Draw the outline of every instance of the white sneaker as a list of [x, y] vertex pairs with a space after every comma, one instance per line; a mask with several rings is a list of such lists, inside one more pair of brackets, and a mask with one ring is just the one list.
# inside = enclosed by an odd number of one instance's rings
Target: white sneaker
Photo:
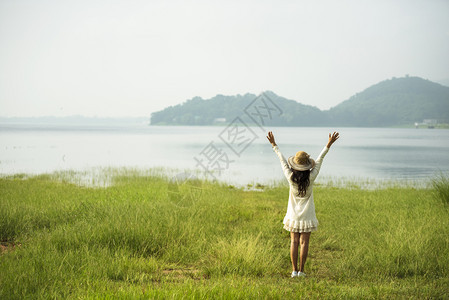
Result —
[[297, 277], [304, 277], [307, 275], [305, 273], [301, 272], [297, 272]]
[[292, 271], [291, 277], [294, 278], [294, 277], [298, 277], [298, 272], [296, 271]]

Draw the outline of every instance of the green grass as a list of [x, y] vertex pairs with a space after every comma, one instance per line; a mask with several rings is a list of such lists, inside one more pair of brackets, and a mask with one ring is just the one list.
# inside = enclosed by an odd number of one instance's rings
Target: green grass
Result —
[[250, 191], [222, 184], [198, 180], [175, 184], [163, 176], [147, 173], [105, 170], [108, 184], [102, 187], [86, 187], [71, 183], [72, 173], [34, 176], [18, 175], [0, 179], [0, 238], [3, 248], [0, 258], [0, 299], [49, 298], [222, 298], [230, 299], [263, 298], [275, 299], [304, 298], [445, 298], [449, 293], [449, 204], [441, 198], [447, 196], [448, 180], [444, 178], [430, 189], [391, 186], [384, 189], [366, 190], [354, 187], [317, 186], [314, 191], [317, 216], [320, 222], [319, 230], [312, 234], [305, 279], [290, 279], [289, 235], [282, 227], [288, 194], [287, 186], [262, 187], [264, 192]]
[[437, 178], [433, 179], [432, 184], [435, 194], [436, 198], [441, 200], [444, 204], [449, 205], [449, 178], [445, 176], [441, 173]]

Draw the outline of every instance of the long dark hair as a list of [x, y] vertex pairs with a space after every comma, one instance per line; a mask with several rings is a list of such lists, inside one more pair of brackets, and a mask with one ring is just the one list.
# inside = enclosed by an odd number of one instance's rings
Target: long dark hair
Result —
[[293, 170], [292, 169], [293, 173], [291, 179], [298, 187], [298, 195], [303, 198], [306, 194], [307, 189], [310, 183], [309, 176], [310, 178], [310, 170], [303, 171]]

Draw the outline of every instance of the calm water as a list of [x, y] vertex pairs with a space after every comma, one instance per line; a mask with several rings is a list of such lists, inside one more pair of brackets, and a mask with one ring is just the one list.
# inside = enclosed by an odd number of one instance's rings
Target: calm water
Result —
[[[266, 133], [256, 126], [239, 135], [224, 127], [199, 127], [181, 126], [151, 127], [147, 126], [121, 127], [72, 127], [28, 125], [0, 125], [0, 174], [27, 173], [44, 173], [59, 170], [86, 170], [97, 167], [135, 167], [141, 169], [156, 167], [175, 168], [181, 170], [209, 170], [216, 179], [235, 184], [244, 184], [252, 182], [269, 183], [283, 178], [279, 162], [265, 137]], [[320, 177], [327, 178], [416, 180], [431, 178], [440, 172], [449, 173], [449, 130], [372, 128], [335, 128], [341, 132], [341, 137], [327, 155], [322, 167]], [[275, 127], [271, 129], [281, 150], [286, 157], [292, 155], [299, 150], [307, 151], [312, 157], [316, 157], [326, 143], [329, 128], [307, 128]]]

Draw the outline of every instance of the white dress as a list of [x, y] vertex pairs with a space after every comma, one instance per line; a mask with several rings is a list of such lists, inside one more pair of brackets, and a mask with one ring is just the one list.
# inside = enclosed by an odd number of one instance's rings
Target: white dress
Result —
[[291, 178], [293, 172], [290, 168], [287, 161], [279, 150], [278, 146], [274, 146], [273, 149], [278, 156], [285, 176], [289, 183], [289, 196], [287, 212], [283, 220], [284, 228], [285, 229], [291, 232], [309, 232], [316, 231], [318, 226], [318, 221], [316, 217], [313, 195], [313, 184], [318, 174], [323, 160], [329, 149], [325, 146], [316, 160], [316, 164], [310, 173], [310, 183], [303, 198], [298, 195], [298, 189], [297, 184], [294, 183]]

